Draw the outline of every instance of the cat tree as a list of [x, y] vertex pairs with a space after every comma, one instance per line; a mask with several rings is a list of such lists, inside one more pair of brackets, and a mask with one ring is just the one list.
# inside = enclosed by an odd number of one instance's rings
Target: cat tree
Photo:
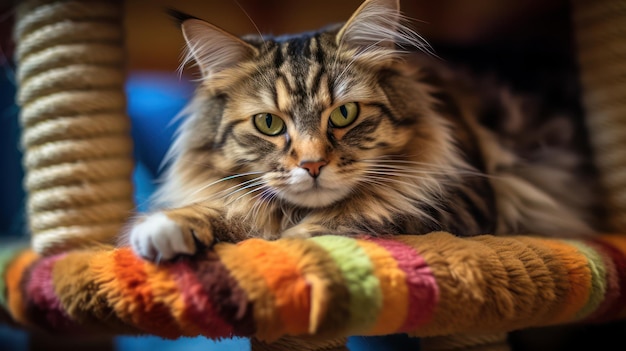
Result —
[[[382, 335], [401, 332], [425, 338], [422, 347], [429, 350], [506, 349], [505, 332], [522, 328], [570, 323], [594, 323], [626, 319], [626, 235], [606, 235], [588, 240], [543, 239], [531, 236], [458, 238], [446, 233], [386, 238], [348, 238], [328, 236], [304, 240], [285, 239], [272, 242], [254, 239], [237, 244], [220, 244], [200, 257], [158, 265], [140, 260], [127, 249], [115, 249], [111, 246], [133, 207], [130, 176], [132, 169], [131, 144], [123, 90], [124, 60], [121, 2], [101, 1], [28, 0], [18, 5], [16, 34], [19, 89], [28, 199], [29, 226], [32, 232], [31, 248], [0, 248], [0, 304], [19, 325], [72, 334], [151, 334], [169, 338], [200, 335], [217, 338], [239, 335], [253, 338], [253, 350], [288, 349], [295, 343], [299, 349], [345, 349], [341, 342], [349, 335]], [[626, 30], [626, 6], [619, 0], [573, 1], [573, 9], [588, 126], [614, 232], [626, 233], [626, 51], [623, 34]]]

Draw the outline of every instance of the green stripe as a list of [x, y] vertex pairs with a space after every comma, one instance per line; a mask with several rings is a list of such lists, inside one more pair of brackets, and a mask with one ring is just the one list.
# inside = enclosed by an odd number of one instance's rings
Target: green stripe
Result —
[[362, 333], [370, 329], [375, 323], [380, 310], [382, 306], [382, 295], [378, 278], [374, 274], [373, 264], [364, 250], [358, 246], [355, 239], [337, 236], [320, 236], [311, 239], [326, 250], [336, 263], [343, 276], [350, 294], [350, 321], [349, 332], [356, 334]]
[[6, 270], [15, 257], [19, 254], [28, 246], [28, 242], [13, 242], [8, 244], [2, 243], [0, 247], [0, 306], [6, 307], [7, 299], [7, 293], [6, 289], [5, 274]]
[[607, 287], [607, 280], [606, 282], [607, 270], [600, 253], [593, 248], [580, 241], [570, 240], [565, 240], [571, 245], [577, 248], [587, 259], [588, 266], [591, 272], [591, 280], [590, 295], [589, 299], [583, 308], [575, 314], [575, 319], [578, 320], [584, 318], [595, 312], [604, 300]]

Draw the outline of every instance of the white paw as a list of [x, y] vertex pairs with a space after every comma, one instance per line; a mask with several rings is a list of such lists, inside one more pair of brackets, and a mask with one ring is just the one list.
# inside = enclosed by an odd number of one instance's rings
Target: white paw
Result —
[[189, 230], [184, 230], [175, 222], [163, 213], [156, 213], [149, 216], [142, 221], [134, 225], [130, 233], [129, 241], [133, 250], [140, 256], [153, 261], [169, 260], [180, 254], [194, 254], [196, 251], [196, 247], [192, 232]]

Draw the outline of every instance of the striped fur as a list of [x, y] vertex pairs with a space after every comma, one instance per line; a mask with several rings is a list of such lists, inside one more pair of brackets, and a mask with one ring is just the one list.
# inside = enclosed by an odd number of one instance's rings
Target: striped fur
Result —
[[[442, 229], [458, 235], [531, 232], [540, 234], [592, 232], [586, 220], [592, 202], [592, 188], [584, 177], [579, 176], [584, 161], [569, 147], [570, 137], [550, 137], [571, 129], [562, 118], [553, 128], [529, 130], [527, 120], [518, 102], [523, 101], [501, 89], [496, 100], [477, 95], [484, 90], [460, 80], [428, 53], [428, 44], [402, 23], [397, 0], [367, 0], [344, 25], [293, 36], [273, 37], [248, 36], [241, 39], [198, 19], [183, 16], [181, 27], [189, 48], [186, 61], [196, 63], [202, 75], [197, 93], [184, 114], [185, 120], [169, 153], [169, 170], [155, 198], [155, 213], [138, 219], [130, 231], [130, 242], [138, 253], [153, 260], [196, 251], [198, 242], [209, 246], [214, 240], [238, 241], [248, 238], [308, 237], [323, 234], [355, 235], [362, 232], [374, 235], [407, 233], [416, 235]], [[268, 112], [284, 121], [284, 133], [268, 137], [254, 126], [254, 115]], [[354, 123], [338, 128], [328, 119], [332, 111], [350, 102], [358, 103], [359, 113]], [[489, 106], [498, 106], [501, 120], [495, 129], [485, 116]], [[533, 137], [532, 147], [520, 149], [512, 142], [524, 137], [522, 133]], [[318, 177], [311, 176], [303, 164], [321, 164]], [[552, 144], [544, 144], [544, 137], [558, 140]]]

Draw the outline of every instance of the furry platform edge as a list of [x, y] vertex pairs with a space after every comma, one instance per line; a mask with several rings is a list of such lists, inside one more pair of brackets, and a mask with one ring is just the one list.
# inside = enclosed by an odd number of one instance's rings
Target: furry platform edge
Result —
[[487, 235], [465, 238], [439, 232], [426, 235], [376, 238], [365, 236], [354, 238], [324, 236], [308, 239], [282, 239], [275, 241], [250, 239], [237, 244], [221, 243], [195, 257], [183, 257], [173, 262], [154, 264], [143, 260], [126, 248], [76, 251], [42, 258], [30, 250], [0, 249], [0, 305], [21, 325], [61, 333], [151, 334], [169, 338], [203, 335], [215, 339], [234, 336], [251, 336], [270, 341], [285, 335], [314, 335], [322, 337], [361, 335], [381, 335], [404, 332], [417, 336], [432, 336], [459, 333], [509, 331], [522, 328], [570, 323], [595, 323], [626, 318], [626, 235], [605, 235], [589, 240], [546, 239], [530, 236], [498, 237]]

